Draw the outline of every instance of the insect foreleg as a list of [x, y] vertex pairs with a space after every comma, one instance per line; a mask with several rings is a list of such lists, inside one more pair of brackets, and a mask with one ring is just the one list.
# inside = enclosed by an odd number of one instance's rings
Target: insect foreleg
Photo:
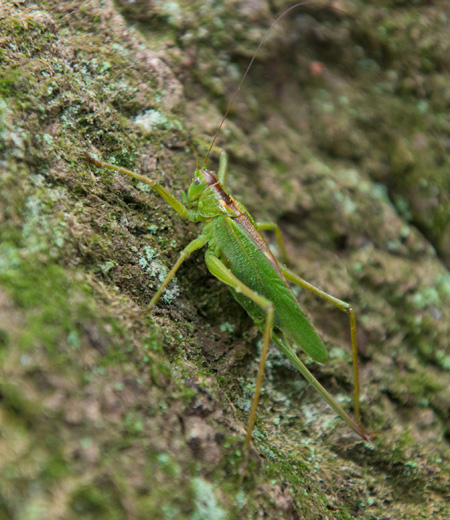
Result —
[[285, 264], [289, 264], [289, 258], [286, 250], [284, 241], [279, 227], [277, 223], [271, 222], [257, 222], [257, 226], [259, 230], [265, 230], [274, 231], [280, 250], [283, 261]]
[[221, 150], [219, 157], [219, 166], [217, 174], [219, 182], [220, 182], [223, 187], [227, 186], [226, 185], [226, 180], [228, 169], [228, 156], [226, 152], [222, 151]]
[[272, 302], [258, 294], [242, 282], [222, 263], [220, 259], [211, 252], [207, 251], [205, 258], [207, 266], [211, 273], [221, 281], [231, 286], [235, 291], [244, 295], [262, 308], [266, 313], [266, 320], [264, 332], [263, 348], [261, 354], [254, 395], [250, 413], [247, 433], [245, 443], [246, 448], [249, 449], [251, 441], [252, 431], [254, 426], [256, 415], [256, 411], [259, 399], [267, 355], [273, 328], [274, 312], [274, 307]]
[[121, 167], [120, 167], [95, 159], [89, 155], [85, 155], [85, 159], [89, 162], [100, 168], [110, 169], [137, 179], [138, 180], [151, 186], [153, 190], [157, 192], [172, 208], [184, 218], [188, 218], [189, 214], [189, 210], [168, 191], [164, 187], [154, 180]]
[[203, 247], [208, 242], [208, 238], [204, 235], [200, 235], [186, 246], [180, 254], [178, 259], [156, 292], [153, 296], [147, 308], [140, 312], [141, 315], [148, 314], [153, 308], [156, 304], [160, 297], [162, 293], [178, 270], [183, 262], [185, 260], [189, 257], [191, 253]]
[[286, 279], [309, 291], [331, 303], [344, 312], [348, 314], [350, 322], [350, 327], [352, 350], [352, 355], [354, 379], [354, 411], [357, 422], [360, 423], [360, 399], [358, 350], [357, 346], [356, 327], [356, 319], [355, 314], [350, 304], [338, 299], [331, 295], [314, 286], [308, 282], [294, 274], [286, 268], [282, 268], [282, 271]]

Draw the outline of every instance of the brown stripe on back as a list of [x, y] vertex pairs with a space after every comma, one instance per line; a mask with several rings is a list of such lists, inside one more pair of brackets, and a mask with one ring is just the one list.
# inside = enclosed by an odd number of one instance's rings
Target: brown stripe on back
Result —
[[219, 195], [219, 197], [229, 211], [235, 213], [235, 216], [231, 215], [230, 216], [233, 220], [247, 235], [252, 241], [258, 249], [262, 252], [277, 271], [282, 278], [287, 282], [277, 262], [260, 232], [256, 227], [254, 222], [245, 208], [237, 203], [235, 199], [228, 194], [221, 184], [217, 181], [209, 186]]
[[210, 185], [210, 189], [211, 187], [219, 196], [220, 200], [222, 200], [229, 209], [232, 209], [238, 211], [238, 213], [242, 213], [237, 208], [236, 202], [226, 191], [221, 184], [217, 181], [217, 183]]

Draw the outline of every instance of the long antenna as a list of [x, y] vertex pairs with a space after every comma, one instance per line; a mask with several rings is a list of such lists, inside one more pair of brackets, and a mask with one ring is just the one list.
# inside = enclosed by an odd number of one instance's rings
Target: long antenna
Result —
[[264, 35], [254, 53], [248, 65], [246, 70], [239, 83], [233, 95], [224, 115], [216, 132], [206, 155], [205, 159], [203, 163], [203, 169], [205, 169], [207, 161], [217, 138], [227, 117], [236, 98], [247, 75], [261, 47], [273, 29], [282, 18], [293, 10], [303, 5], [310, 3], [314, 4], [316, 3], [307, 0], [293, 5], [286, 10], [276, 18]]

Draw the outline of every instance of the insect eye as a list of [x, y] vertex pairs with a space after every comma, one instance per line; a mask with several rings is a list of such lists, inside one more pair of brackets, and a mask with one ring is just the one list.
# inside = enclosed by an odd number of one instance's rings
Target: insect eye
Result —
[[193, 184], [199, 185], [201, 183], [201, 179], [198, 177], [196, 177], [193, 182], [195, 183]]

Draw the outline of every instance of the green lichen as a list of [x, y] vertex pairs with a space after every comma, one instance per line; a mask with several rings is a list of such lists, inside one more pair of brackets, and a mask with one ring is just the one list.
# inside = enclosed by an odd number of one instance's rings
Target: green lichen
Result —
[[192, 514], [192, 518], [196, 520], [221, 520], [225, 519], [227, 514], [225, 510], [220, 506], [216, 495], [214, 489], [210, 483], [200, 478], [194, 478], [192, 482], [192, 486], [194, 494], [194, 500], [195, 508]]
[[[144, 254], [140, 257], [139, 264], [143, 269], [152, 278], [156, 278], [161, 283], [164, 281], [168, 273], [167, 269], [159, 260], [154, 258], [155, 250], [148, 246], [144, 246]], [[180, 292], [176, 278], [172, 278], [171, 282], [165, 291], [162, 297], [165, 302], [169, 304], [171, 303], [176, 299]]]

